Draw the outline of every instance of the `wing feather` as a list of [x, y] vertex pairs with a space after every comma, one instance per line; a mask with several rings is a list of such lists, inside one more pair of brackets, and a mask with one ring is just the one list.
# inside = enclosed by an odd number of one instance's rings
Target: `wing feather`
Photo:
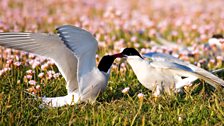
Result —
[[78, 88], [77, 75], [77, 59], [74, 55], [72, 51], [66, 47], [63, 41], [62, 42], [60, 38], [58, 35], [42, 33], [29, 33], [13, 32], [10, 32], [6, 33], [0, 33], [0, 46], [8, 47], [11, 48], [25, 51], [43, 56], [50, 58], [55, 61], [56, 64], [60, 72], [61, 72], [67, 83], [66, 87], [67, 87], [68, 92], [72, 92]]
[[96, 63], [95, 56], [98, 45], [96, 40], [91, 33], [87, 31], [77, 27], [68, 25], [65, 25], [57, 28], [58, 35], [52, 34], [40, 33], [12, 32], [4, 33], [0, 33], [0, 46], [8, 47], [33, 53], [53, 59], [58, 67], [59, 71], [61, 72], [67, 83], [67, 88], [68, 92], [72, 92], [78, 88], [82, 89], [88, 86], [88, 83], [78, 85], [78, 82], [80, 82], [80, 77], [94, 69], [96, 67]]
[[[224, 81], [211, 73], [207, 71], [192, 64], [188, 63], [185, 62], [177, 58], [167, 54], [159, 53], [155, 52], [151, 52], [153, 53], [148, 53], [142, 56], [149, 58], [156, 62], [153, 64], [157, 66], [156, 67], [166, 68], [173, 69], [180, 71], [184, 74], [189, 74], [189, 73], [195, 76], [204, 80], [208, 83], [214, 87], [218, 87], [216, 86], [220, 85], [224, 87]], [[156, 63], [159, 62], [160, 64]]]
[[[85, 88], [89, 86], [89, 83], [85, 83], [80, 79], [90, 72], [96, 67], [96, 61], [95, 57], [98, 44], [96, 40], [93, 35], [89, 32], [80, 28], [74, 26], [66, 25], [58, 28], [57, 29], [59, 35], [64, 42], [66, 46], [70, 49], [71, 49], [74, 54], [78, 59], [78, 72], [77, 70], [78, 75], [79, 89], [81, 91]], [[86, 79], [85, 82], [87, 82]], [[92, 78], [87, 78], [90, 79]]]

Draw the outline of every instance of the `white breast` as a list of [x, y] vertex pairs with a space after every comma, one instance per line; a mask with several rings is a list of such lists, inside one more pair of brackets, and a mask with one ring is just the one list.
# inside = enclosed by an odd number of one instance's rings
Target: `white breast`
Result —
[[174, 77], [172, 73], [167, 73], [171, 71], [169, 71], [163, 70], [165, 69], [156, 68], [150, 65], [150, 61], [145, 60], [137, 56], [128, 56], [127, 62], [128, 60], [128, 62], [131, 66], [139, 81], [142, 85], [151, 90], [154, 90], [157, 85], [162, 86], [160, 87], [171, 88], [174, 86]]
[[106, 88], [109, 77], [109, 75], [110, 74], [106, 73], [100, 71], [96, 68], [95, 67], [92, 71], [86, 74], [79, 78], [81, 79], [80, 81], [80, 85], [86, 85], [82, 87], [86, 87], [84, 88], [80, 88], [79, 91], [81, 97], [81, 101], [87, 101], [85, 100], [93, 101], [95, 100], [99, 93], [105, 89]]

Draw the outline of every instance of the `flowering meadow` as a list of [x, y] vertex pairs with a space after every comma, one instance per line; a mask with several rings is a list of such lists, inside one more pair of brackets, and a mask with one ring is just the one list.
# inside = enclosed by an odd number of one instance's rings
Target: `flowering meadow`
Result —
[[[56, 33], [55, 29], [59, 26], [68, 24], [80, 27], [89, 31], [93, 34], [98, 41], [98, 49], [96, 57], [97, 64], [103, 55], [112, 54], [120, 52], [127, 47], [134, 47], [142, 54], [150, 52], [160, 52], [170, 54], [180, 59], [212, 72], [217, 76], [224, 79], [224, 71], [220, 71], [224, 66], [224, 1], [222, 0], [112, 0], [5, 0], [0, 0], [0, 32], [37, 32]], [[36, 97], [52, 97], [66, 95], [65, 81], [61, 74], [58, 70], [53, 61], [44, 57], [22, 51], [0, 47], [0, 125], [224, 125], [224, 90], [215, 90], [200, 79], [190, 86], [184, 88], [184, 94], [173, 94], [169, 96], [165, 94], [158, 98], [153, 98], [151, 92], [140, 84], [130, 67], [124, 59], [117, 59], [113, 65], [111, 71], [111, 75], [106, 90], [99, 96], [95, 104], [84, 103], [77, 105], [58, 108], [40, 108], [41, 101]], [[211, 39], [215, 37], [219, 39]]]

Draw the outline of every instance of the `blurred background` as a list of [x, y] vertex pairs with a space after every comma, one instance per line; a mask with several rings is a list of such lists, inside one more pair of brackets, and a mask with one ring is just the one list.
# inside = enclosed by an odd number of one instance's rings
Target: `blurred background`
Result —
[[[223, 61], [223, 57], [224, 43], [223, 39], [218, 40], [219, 45], [214, 44], [216, 41], [212, 45], [208, 45], [208, 41], [213, 35], [217, 34], [222, 36], [224, 32], [224, 1], [222, 0], [169, 0], [87, 0], [1, 0], [0, 3], [0, 32], [16, 31], [35, 32], [55, 32], [55, 28], [61, 25], [69, 24], [81, 27], [91, 32], [99, 42], [99, 55], [109, 54], [118, 52], [126, 47], [135, 47], [142, 53], [154, 51], [168, 53], [192, 63], [198, 62], [203, 63], [209, 63], [216, 64], [219, 60]], [[162, 39], [158, 39], [159, 35]]]

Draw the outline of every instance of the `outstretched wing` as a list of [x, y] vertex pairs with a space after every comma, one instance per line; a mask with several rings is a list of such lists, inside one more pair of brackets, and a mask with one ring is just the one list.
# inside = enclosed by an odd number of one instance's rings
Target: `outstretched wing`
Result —
[[55, 63], [65, 79], [67, 83], [66, 87], [68, 91], [68, 92], [72, 92], [78, 88], [77, 75], [77, 59], [74, 55], [72, 51], [68, 48], [66, 46], [59, 36], [58, 35], [54, 35], [43, 33], [26, 33], [10, 32], [8, 33], [0, 33], [0, 46], [21, 50], [29, 52], [43, 56], [48, 57], [55, 61]]
[[57, 29], [59, 35], [65, 43], [65, 44], [74, 54], [77, 57], [78, 61], [78, 72], [77, 70], [78, 75], [79, 89], [80, 91], [89, 86], [89, 83], [80, 83], [84, 81], [82, 80], [81, 82], [82, 76], [83, 76], [87, 74], [91, 71], [96, 67], [96, 59], [95, 59], [97, 47], [98, 47], [98, 43], [94, 37], [91, 33], [85, 30], [81, 29], [80, 28], [68, 25], [66, 25], [58, 28]]

